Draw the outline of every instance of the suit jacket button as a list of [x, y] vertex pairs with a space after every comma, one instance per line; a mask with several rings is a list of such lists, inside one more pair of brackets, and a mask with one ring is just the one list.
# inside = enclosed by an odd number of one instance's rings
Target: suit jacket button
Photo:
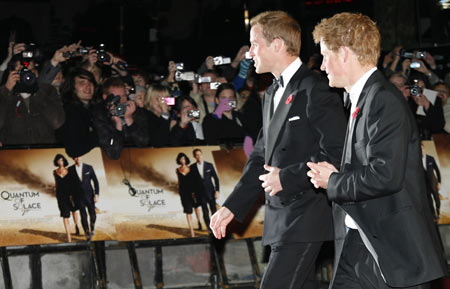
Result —
[[281, 201], [280, 203], [281, 205], [285, 205], [285, 202]]

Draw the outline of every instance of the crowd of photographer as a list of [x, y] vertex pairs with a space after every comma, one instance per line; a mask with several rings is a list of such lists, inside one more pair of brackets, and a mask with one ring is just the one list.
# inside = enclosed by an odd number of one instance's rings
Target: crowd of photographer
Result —
[[[242, 146], [247, 155], [251, 152], [262, 123], [261, 100], [265, 89], [271, 82], [271, 75], [256, 75], [250, 58], [246, 57], [249, 47], [242, 46], [234, 58], [209, 55], [196, 71], [187, 69], [183, 63], [172, 61], [168, 63], [166, 76], [155, 76], [142, 69], [128, 66], [125, 60], [107, 51], [103, 45], [96, 48], [84, 47], [79, 42], [57, 49], [49, 60], [37, 62], [39, 51], [35, 46], [21, 43], [10, 43], [7, 56], [0, 68], [1, 83], [0, 92], [0, 144], [4, 147], [28, 147], [32, 145], [64, 146], [68, 155], [72, 157], [82, 156], [98, 145], [112, 159], [119, 158], [123, 147], [157, 147], [195, 145], [211, 145]], [[402, 93], [416, 118], [423, 139], [430, 139], [434, 133], [450, 133], [449, 73], [444, 68], [439, 68], [432, 55], [426, 52], [413, 52], [397, 47], [386, 55], [380, 65], [386, 76]], [[305, 64], [313, 70], [320, 74], [321, 56], [314, 53]]]
[[442, 65], [438, 66], [433, 56], [429, 53], [425, 51], [419, 51], [409, 52], [400, 46], [385, 55], [382, 64], [386, 76], [402, 93], [416, 119], [422, 139], [430, 140], [433, 134], [444, 133], [450, 133], [450, 101], [447, 101], [450, 92], [449, 81], [450, 83], [449, 74]]
[[111, 159], [118, 159], [123, 147], [153, 147], [225, 144], [230, 147], [243, 144], [246, 152], [250, 154], [261, 125], [261, 107], [259, 95], [256, 90], [251, 60], [244, 58], [249, 46], [243, 46], [233, 58], [208, 56], [197, 71], [187, 71], [182, 63], [169, 62], [167, 77], [152, 77], [143, 69], [130, 69], [126, 61], [108, 52], [102, 44], [98, 48], [84, 47], [79, 42], [57, 49], [49, 60], [37, 63], [39, 51], [35, 46], [22, 43], [10, 43], [8, 56], [1, 67], [2, 83], [0, 90], [0, 142], [2, 147], [25, 147], [45, 145], [63, 146], [70, 157], [82, 156], [98, 145]]

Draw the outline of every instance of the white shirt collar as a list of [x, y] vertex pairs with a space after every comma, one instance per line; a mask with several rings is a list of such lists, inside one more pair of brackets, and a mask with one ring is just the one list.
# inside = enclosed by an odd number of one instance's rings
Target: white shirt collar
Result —
[[281, 75], [283, 79], [283, 88], [285, 88], [287, 84], [288, 84], [290, 80], [300, 67], [302, 64], [302, 63], [299, 57], [297, 57], [281, 74]]
[[352, 108], [356, 107], [359, 97], [368, 79], [377, 69], [377, 67], [373, 67], [373, 68], [366, 72], [352, 87], [349, 93], [350, 100], [352, 104]]

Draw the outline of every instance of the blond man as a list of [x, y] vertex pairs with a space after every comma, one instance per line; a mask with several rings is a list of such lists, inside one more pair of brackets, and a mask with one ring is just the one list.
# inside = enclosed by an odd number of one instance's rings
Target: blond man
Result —
[[315, 186], [327, 189], [327, 196], [333, 203], [336, 255], [333, 280], [329, 288], [339, 289], [405, 288], [418, 285], [443, 276], [446, 270], [436, 231], [427, 206], [424, 172], [421, 161], [420, 140], [414, 119], [401, 94], [376, 68], [380, 49], [380, 34], [374, 22], [362, 14], [341, 13], [319, 22], [313, 33], [314, 41], [320, 44], [323, 61], [321, 68], [327, 73], [330, 86], [345, 88], [351, 100], [351, 111], [340, 171], [327, 162], [309, 163], [311, 181]]
[[323, 241], [333, 239], [331, 209], [325, 195], [314, 189], [306, 175], [308, 169], [305, 163], [312, 159], [327, 161], [338, 166], [341, 155], [345, 132], [345, 119], [339, 96], [330, 92], [326, 80], [310, 70], [300, 61], [300, 28], [297, 22], [283, 11], [271, 11], [259, 14], [252, 19], [250, 37], [251, 46], [249, 52], [253, 59], [257, 73], [273, 73], [277, 83], [268, 88], [264, 96], [263, 126], [239, 182], [220, 210], [211, 217], [211, 228], [217, 238], [224, 238], [227, 226], [232, 219], [243, 221], [264, 188], [265, 194], [265, 212], [263, 244], [271, 246], [270, 259], [262, 280], [261, 289], [307, 289], [318, 288], [318, 284], [315, 280], [315, 262]]

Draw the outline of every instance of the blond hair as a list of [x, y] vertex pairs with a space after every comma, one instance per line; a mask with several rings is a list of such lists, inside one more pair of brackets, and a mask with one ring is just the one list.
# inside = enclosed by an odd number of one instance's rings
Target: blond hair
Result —
[[262, 29], [262, 33], [264, 38], [269, 45], [275, 38], [279, 38], [283, 40], [287, 48], [286, 50], [289, 55], [299, 56], [300, 52], [301, 44], [301, 29], [299, 25], [295, 19], [294, 19], [284, 11], [267, 11], [259, 14], [252, 18], [250, 22], [251, 26], [260, 25]]
[[163, 93], [164, 97], [169, 97], [170, 95], [168, 88], [166, 86], [158, 85], [151, 85], [147, 90], [144, 101], [144, 106], [147, 110], [154, 111], [151, 102], [153, 98], [157, 97]]
[[375, 22], [368, 17], [359, 13], [348, 13], [347, 12], [337, 14], [327, 19], [323, 19], [315, 28], [313, 32], [313, 37], [316, 44], [323, 40], [329, 50], [336, 52], [340, 47], [344, 46], [349, 48], [356, 54], [361, 65], [376, 65], [380, 54], [380, 34]]

